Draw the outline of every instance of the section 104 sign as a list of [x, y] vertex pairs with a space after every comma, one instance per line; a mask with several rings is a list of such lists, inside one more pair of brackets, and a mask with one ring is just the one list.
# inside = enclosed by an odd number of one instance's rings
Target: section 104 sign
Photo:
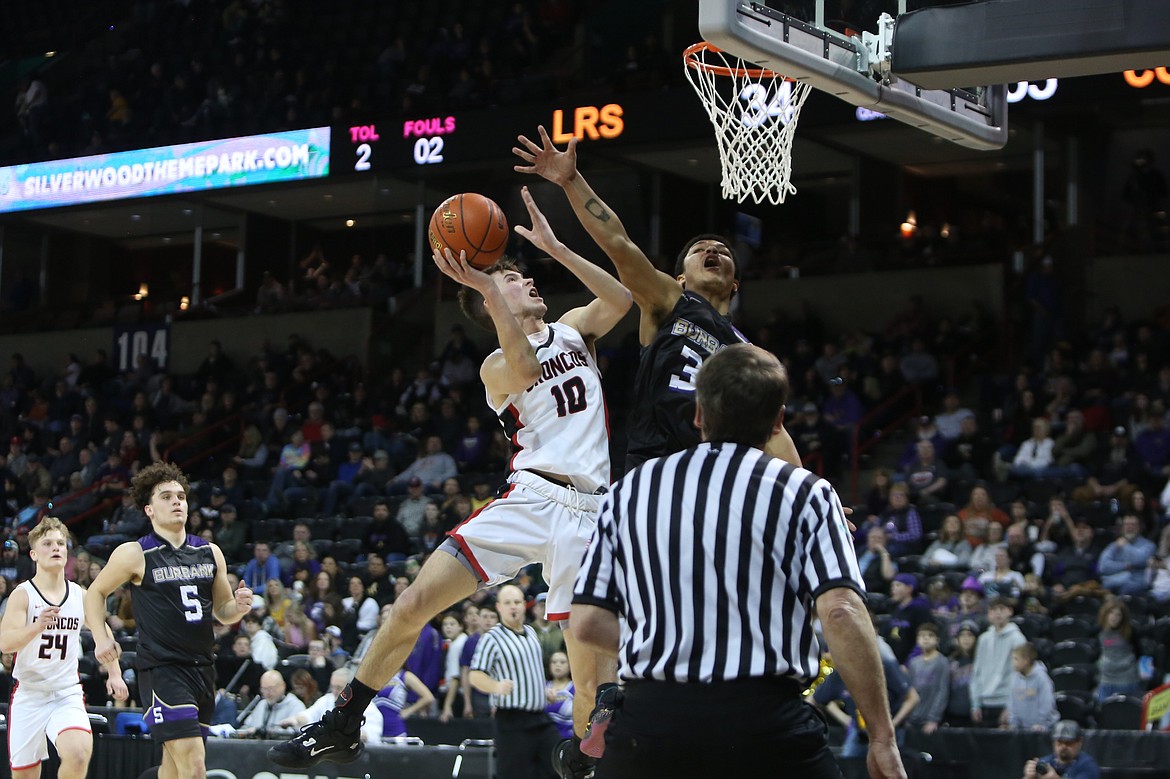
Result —
[[164, 371], [168, 369], [170, 344], [170, 325], [165, 323], [152, 323], [148, 324], [122, 325], [114, 327], [113, 366], [118, 373], [135, 370], [142, 358], [157, 371]]

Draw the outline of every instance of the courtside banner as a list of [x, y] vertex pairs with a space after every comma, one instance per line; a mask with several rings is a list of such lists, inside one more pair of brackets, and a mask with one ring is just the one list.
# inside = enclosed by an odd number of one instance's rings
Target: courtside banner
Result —
[[324, 127], [137, 150], [0, 168], [0, 213], [74, 205], [94, 202], [291, 181], [323, 177], [329, 173], [330, 151], [330, 128]]

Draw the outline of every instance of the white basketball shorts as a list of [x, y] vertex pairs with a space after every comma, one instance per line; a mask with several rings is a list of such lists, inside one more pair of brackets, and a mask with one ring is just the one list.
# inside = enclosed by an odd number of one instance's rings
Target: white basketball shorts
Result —
[[601, 495], [584, 494], [527, 471], [517, 471], [509, 476], [509, 484], [503, 495], [473, 514], [449, 533], [486, 587], [510, 580], [525, 566], [538, 562], [543, 565], [543, 574], [550, 587], [546, 607], [548, 620], [555, 621], [568, 619], [574, 583], [595, 528]]
[[52, 691], [33, 689], [19, 684], [13, 694], [8, 716], [8, 730], [10, 765], [13, 771], [29, 769], [49, 757], [47, 739], [56, 743], [60, 734], [69, 730], [80, 730], [91, 734], [91, 727], [80, 683], [62, 690]]

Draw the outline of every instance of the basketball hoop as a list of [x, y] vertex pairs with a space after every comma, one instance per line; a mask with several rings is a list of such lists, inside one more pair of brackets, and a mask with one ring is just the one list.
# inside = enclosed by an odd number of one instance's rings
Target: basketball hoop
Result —
[[783, 203], [786, 196], [797, 190], [790, 182], [792, 146], [800, 110], [811, 91], [810, 83], [799, 82], [767, 69], [757, 67], [706, 42], [699, 42], [684, 50], [684, 70], [691, 84], [702, 101], [714, 128], [721, 160], [723, 197], [742, 203], [750, 197], [755, 202]]

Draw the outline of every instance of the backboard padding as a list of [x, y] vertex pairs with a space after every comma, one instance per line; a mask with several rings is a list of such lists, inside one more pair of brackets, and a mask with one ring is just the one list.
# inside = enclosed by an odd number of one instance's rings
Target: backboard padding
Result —
[[754, 64], [811, 84], [851, 104], [873, 110], [960, 145], [981, 150], [1001, 149], [1007, 141], [1007, 97], [1003, 86], [991, 86], [977, 94], [961, 90], [923, 90], [910, 83], [896, 78], [884, 83], [869, 75], [867, 54], [859, 39], [848, 39], [837, 33], [816, 27], [762, 5], [741, 0], [699, 0], [699, 30], [705, 40]]

